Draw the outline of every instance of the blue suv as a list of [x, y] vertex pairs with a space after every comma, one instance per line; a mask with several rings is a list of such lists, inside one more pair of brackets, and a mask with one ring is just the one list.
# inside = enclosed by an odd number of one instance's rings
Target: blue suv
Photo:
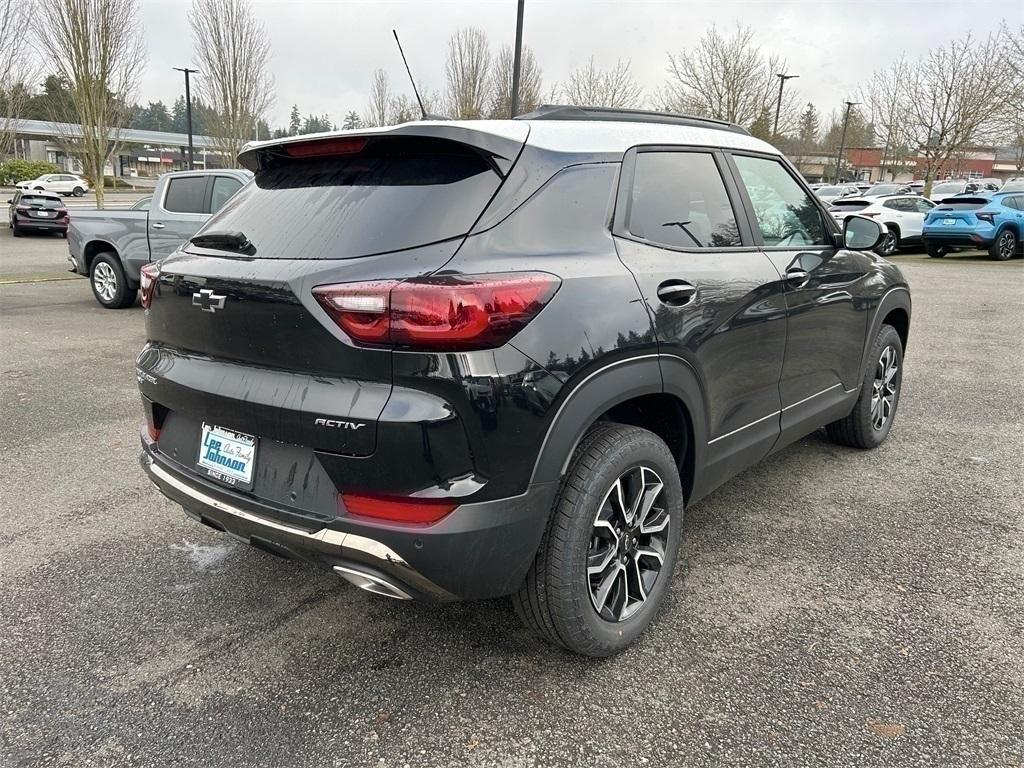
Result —
[[1007, 260], [1020, 252], [1024, 231], [1024, 192], [994, 194], [990, 200], [979, 196], [967, 196], [948, 199], [929, 213], [923, 225], [923, 237], [928, 255], [936, 259], [958, 249], [975, 248], [988, 250], [991, 257], [998, 260]]

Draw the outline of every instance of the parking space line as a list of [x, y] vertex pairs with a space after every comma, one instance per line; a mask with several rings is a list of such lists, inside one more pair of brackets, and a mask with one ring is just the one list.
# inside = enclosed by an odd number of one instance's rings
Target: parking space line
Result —
[[78, 275], [68, 275], [66, 276], [38, 277], [30, 277], [14, 279], [0, 279], [0, 285], [21, 284], [60, 281], [73, 280], [82, 277]]

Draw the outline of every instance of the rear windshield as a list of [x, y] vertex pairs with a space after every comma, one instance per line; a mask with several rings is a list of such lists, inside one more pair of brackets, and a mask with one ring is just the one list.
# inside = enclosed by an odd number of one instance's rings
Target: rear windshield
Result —
[[984, 199], [972, 198], [965, 198], [962, 200], [944, 200], [936, 210], [940, 211], [949, 210], [972, 210], [981, 208], [987, 205], [990, 201]]
[[28, 207], [40, 207], [48, 209], [59, 209], [63, 207], [62, 201], [58, 198], [48, 196], [34, 195], [29, 195], [25, 194], [20, 199], [19, 204]]
[[840, 194], [845, 191], [842, 187], [829, 186], [819, 188], [816, 192], [823, 195], [836, 195]]
[[402, 137], [376, 141], [356, 155], [302, 159], [282, 159], [256, 174], [254, 180], [239, 191], [201, 231], [206, 232], [241, 231], [252, 244], [257, 258], [331, 259], [357, 257], [405, 249], [454, 238], [467, 233], [502, 181], [490, 162], [470, 147], [447, 140]]
[[859, 210], [868, 207], [869, 202], [860, 200], [837, 200], [832, 205], [831, 210]]
[[947, 193], [958, 193], [963, 191], [966, 185], [959, 183], [945, 183], [943, 184], [939, 184], [933, 187], [932, 192], [933, 195]]

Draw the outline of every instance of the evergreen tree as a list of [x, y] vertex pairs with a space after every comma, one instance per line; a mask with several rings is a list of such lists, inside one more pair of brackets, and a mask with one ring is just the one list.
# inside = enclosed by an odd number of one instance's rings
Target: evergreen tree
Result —
[[802, 152], [809, 152], [816, 148], [820, 131], [820, 122], [817, 111], [813, 104], [807, 103], [806, 108], [800, 117], [798, 135], [800, 145]]
[[346, 130], [351, 130], [358, 129], [363, 127], [362, 121], [358, 113], [354, 111], [349, 111], [346, 115], [342, 128]]
[[302, 132], [301, 130], [302, 126], [302, 119], [298, 109], [297, 105], [293, 105], [291, 109], [288, 132], [290, 136], [295, 136]]

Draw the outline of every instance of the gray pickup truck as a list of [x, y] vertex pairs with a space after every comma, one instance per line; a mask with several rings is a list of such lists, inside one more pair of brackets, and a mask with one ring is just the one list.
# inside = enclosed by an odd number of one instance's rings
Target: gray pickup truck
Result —
[[226, 169], [216, 170], [172, 172], [160, 177], [149, 205], [123, 211], [101, 210], [73, 211], [68, 231], [69, 261], [73, 272], [89, 277], [95, 298], [103, 307], [115, 309], [131, 306], [136, 299], [140, 278], [140, 269], [149, 262], [159, 260], [173, 252], [181, 243], [192, 237], [211, 215], [253, 177], [248, 170]]

